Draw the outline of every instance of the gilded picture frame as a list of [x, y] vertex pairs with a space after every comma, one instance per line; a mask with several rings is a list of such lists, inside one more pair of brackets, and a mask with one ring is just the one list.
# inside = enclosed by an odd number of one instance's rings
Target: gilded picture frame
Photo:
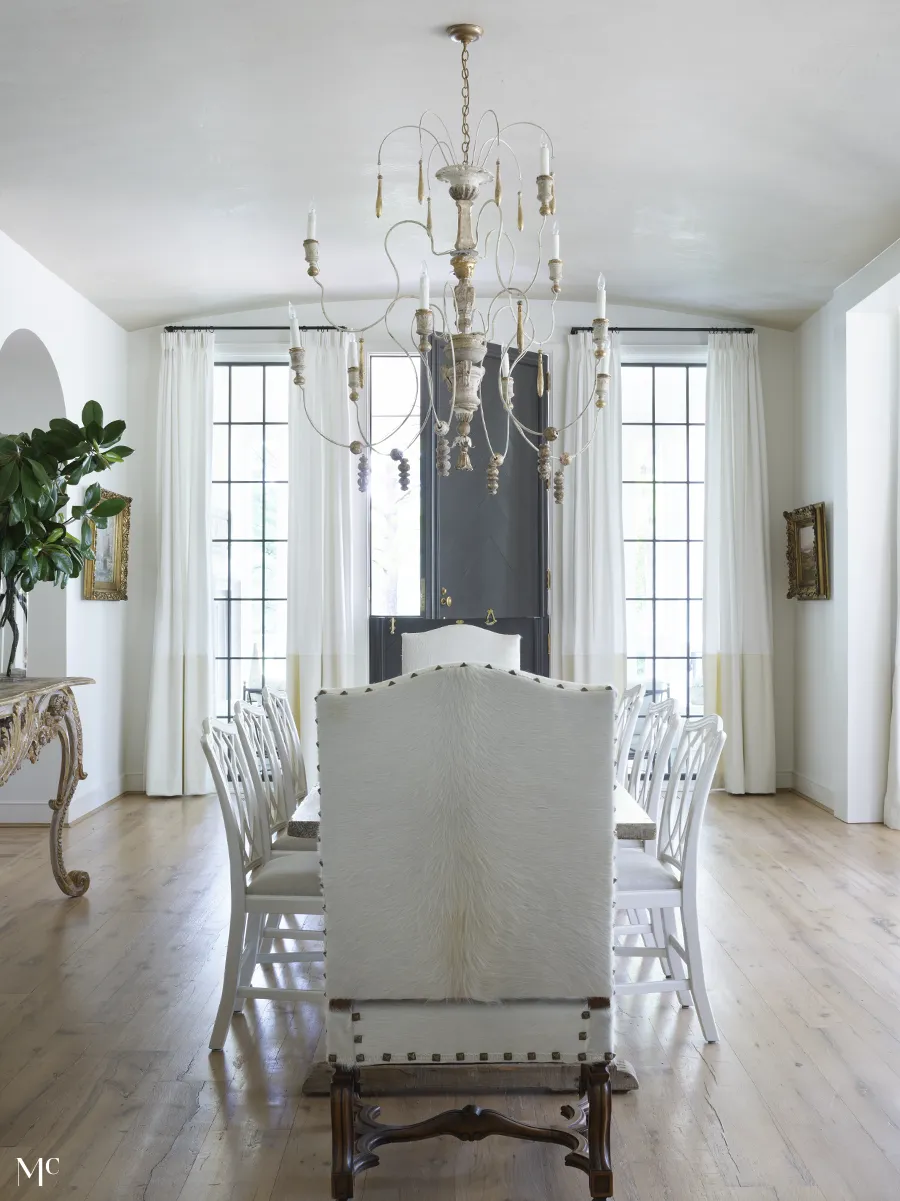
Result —
[[[108, 519], [106, 529], [94, 529], [93, 541], [94, 559], [85, 561], [83, 576], [83, 597], [88, 600], [122, 601], [127, 599], [127, 583], [130, 534], [131, 497], [125, 497], [126, 505], [118, 514]], [[101, 499], [120, 498], [121, 494], [102, 489]]]
[[787, 546], [788, 588], [787, 597], [802, 600], [830, 599], [830, 583], [829, 579], [825, 506], [823, 501], [783, 513], [787, 526]]

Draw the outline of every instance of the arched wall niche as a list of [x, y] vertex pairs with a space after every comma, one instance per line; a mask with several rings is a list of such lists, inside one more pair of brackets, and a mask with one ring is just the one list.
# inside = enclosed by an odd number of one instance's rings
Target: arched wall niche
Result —
[[[25, 328], [13, 331], [0, 346], [0, 434], [16, 433], [38, 427], [46, 428], [51, 418], [66, 416], [62, 386], [51, 355], [39, 337]], [[66, 672], [66, 597], [63, 591], [47, 583], [37, 584], [29, 598], [27, 653], [27, 675], [32, 676], [64, 676]], [[49, 821], [49, 810], [32, 815], [27, 807], [38, 802], [46, 803], [55, 794], [60, 762], [58, 744], [46, 747], [37, 765], [26, 764], [0, 791], [0, 802], [7, 813], [9, 802], [22, 802], [23, 809], [17, 820]], [[5, 658], [0, 668], [0, 679], [6, 667]], [[69, 587], [79, 586], [76, 580]]]

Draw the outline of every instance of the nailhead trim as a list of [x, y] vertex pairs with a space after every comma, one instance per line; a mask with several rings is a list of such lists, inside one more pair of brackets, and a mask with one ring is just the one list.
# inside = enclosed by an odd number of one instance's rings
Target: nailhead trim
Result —
[[355, 1022], [361, 1020], [361, 1015], [358, 1011], [354, 1013], [351, 1013], [351, 1021]]
[[355, 1035], [354, 1038], [354, 1043], [358, 1044], [362, 1042], [362, 1035]]
[[512, 1059], [512, 1053], [510, 1052], [504, 1052], [503, 1055], [504, 1060], [509, 1061], [513, 1060]]
[[416, 1053], [412, 1052], [408, 1053], [407, 1054], [407, 1059], [410, 1061], [415, 1061], [416, 1059]]
[[581, 1015], [582, 1019], [589, 1020], [590, 1016], [590, 1010], [584, 1010]]
[[456, 1060], [461, 1061], [465, 1059], [465, 1053], [463, 1052], [457, 1052], [456, 1055]]
[[528, 1052], [527, 1055], [527, 1059], [530, 1061], [536, 1060], [536, 1053], [534, 1052]]
[[382, 1058], [383, 1062], [389, 1062], [391, 1059], [391, 1053], [383, 1053]]
[[482, 1061], [487, 1061], [489, 1057], [488, 1053], [483, 1052], [479, 1054], [479, 1059]]
[[586, 1031], [581, 1031], [578, 1036], [580, 1041], [587, 1041], [588, 1035]]
[[357, 1054], [356, 1057], [356, 1062], [360, 1063], [365, 1061], [365, 1056], [362, 1054]]
[[441, 1062], [441, 1055], [438, 1053], [433, 1053], [431, 1057], [433, 1062]]
[[551, 1054], [551, 1058], [555, 1061], [561, 1060], [561, 1053], [557, 1051], [553, 1051]]
[[328, 1054], [328, 1062], [333, 1063], [337, 1062], [337, 1054]]
[[583, 1052], [579, 1052], [577, 1057], [579, 1061], [587, 1061], [587, 1054]]

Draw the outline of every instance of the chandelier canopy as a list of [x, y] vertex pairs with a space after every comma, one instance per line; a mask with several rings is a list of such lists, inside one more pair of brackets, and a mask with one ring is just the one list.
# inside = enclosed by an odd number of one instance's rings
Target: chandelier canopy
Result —
[[[404, 449], [390, 445], [398, 430], [374, 441], [366, 431], [357, 404], [363, 382], [364, 358], [360, 353], [365, 332], [383, 323], [393, 341], [413, 360], [421, 360], [427, 403], [420, 429], [406, 450], [430, 424], [435, 428], [437, 474], [449, 476], [454, 449], [456, 470], [471, 471], [472, 423], [479, 416], [489, 452], [487, 487], [490, 495], [498, 492], [502, 467], [514, 430], [536, 454], [538, 473], [548, 490], [553, 482], [556, 503], [563, 503], [565, 467], [590, 448], [609, 390], [609, 350], [605, 279], [599, 275], [593, 337], [597, 367], [593, 393], [567, 426], [533, 430], [517, 419], [514, 402], [515, 367], [530, 350], [538, 353], [538, 395], [544, 392], [544, 346], [555, 330], [555, 306], [561, 292], [563, 272], [558, 225], [554, 221], [546, 252], [547, 223], [556, 213], [556, 187], [551, 136], [538, 124], [523, 119], [502, 127], [493, 109], [484, 113], [470, 134], [469, 46], [484, 34], [475, 24], [454, 24], [447, 28], [448, 36], [461, 45], [462, 104], [460, 141], [455, 146], [444, 122], [427, 111], [416, 124], [399, 126], [382, 139], [377, 158], [376, 218], [384, 215], [382, 157], [387, 140], [404, 131], [415, 130], [418, 136], [418, 203], [424, 206], [424, 221], [402, 218], [387, 228], [383, 247], [396, 279], [396, 291], [378, 320], [350, 332], [348, 391], [361, 437], [346, 445], [312, 424], [317, 434], [359, 456], [359, 490], [367, 490], [371, 454], [387, 454], [398, 463], [401, 489], [409, 487], [409, 465]], [[541, 136], [536, 184], [539, 218], [536, 230], [537, 265], [518, 279], [516, 247], [504, 204], [503, 171], [517, 180], [515, 228], [522, 234], [526, 226], [521, 163], [508, 136], [526, 126]], [[396, 229], [410, 225], [421, 228], [432, 256], [448, 259], [453, 278], [446, 281], [439, 299], [433, 298], [427, 262], [423, 262], [417, 298], [403, 294], [390, 242]], [[506, 417], [504, 446], [493, 446], [484, 417], [481, 392], [488, 341], [502, 343], [498, 387]], [[435, 248], [432, 215], [432, 181], [445, 185], [456, 208], [457, 239], [449, 250]], [[304, 249], [308, 274], [319, 289], [322, 314], [333, 328], [343, 328], [328, 316], [320, 273], [315, 208], [310, 208]], [[413, 350], [406, 349], [390, 326], [394, 310], [402, 299], [418, 299], [410, 340]], [[435, 332], [443, 338], [444, 352], [440, 371], [449, 393], [447, 413], [439, 413], [429, 353]], [[308, 417], [304, 388], [305, 355], [293, 306], [289, 306], [291, 329], [291, 363]], [[550, 295], [548, 328], [539, 332], [530, 311], [530, 297], [548, 282]], [[479, 304], [474, 280], [480, 263], [490, 269], [492, 293], [486, 303]], [[593, 404], [595, 412], [586, 437], [579, 437], [582, 416]], [[481, 189], [491, 184], [494, 192], [473, 211]], [[396, 429], [402, 428], [420, 403], [418, 395]]]

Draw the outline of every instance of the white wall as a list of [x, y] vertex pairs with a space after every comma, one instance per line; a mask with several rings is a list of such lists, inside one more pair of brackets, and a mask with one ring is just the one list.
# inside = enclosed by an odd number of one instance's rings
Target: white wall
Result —
[[900, 304], [900, 245], [898, 241], [835, 291], [833, 299], [800, 328], [798, 350], [799, 384], [795, 434], [796, 460], [794, 506], [825, 500], [830, 528], [832, 601], [798, 603], [796, 610], [796, 772], [798, 788], [848, 822], [881, 821], [886, 754], [885, 725], [890, 709], [888, 672], [893, 661], [893, 584], [891, 561], [894, 548], [890, 493], [895, 470], [896, 354], [895, 312]]
[[[134, 602], [128, 606], [128, 631], [130, 696], [126, 716], [126, 777], [129, 789], [139, 790], [142, 782], [156, 575], [157, 544], [155, 462], [157, 386], [161, 329], [155, 328], [129, 334], [128, 378], [129, 410], [134, 442], [146, 452], [133, 458], [135, 501], [133, 520], [134, 544], [131, 567]], [[777, 769], [779, 786], [792, 786], [794, 767], [794, 604], [785, 600], [786, 583], [782, 510], [791, 507], [793, 494], [795, 351], [793, 334], [760, 327], [759, 336], [766, 414], [770, 488], [772, 577], [774, 581], [775, 695]], [[609, 315], [612, 325], [691, 326], [745, 324], [709, 316], [610, 304]], [[220, 333], [216, 336], [218, 356], [287, 353], [284, 333]], [[285, 325], [285, 307], [196, 317], [185, 324], [244, 325]], [[549, 348], [561, 348], [571, 325], [589, 325], [594, 315], [592, 305], [563, 301], [556, 304], [555, 329]], [[335, 321], [357, 326], [374, 319], [383, 301], [354, 301], [329, 304], [329, 314]], [[704, 334], [689, 333], [674, 335], [644, 334], [622, 335], [632, 345], [682, 344], [689, 347], [707, 343]], [[322, 312], [315, 304], [295, 305], [301, 325], [323, 324]], [[550, 304], [537, 302], [531, 306], [539, 336], [550, 329]], [[365, 335], [368, 351], [397, 349], [381, 328]], [[411, 313], [397, 315], [396, 330], [407, 332]]]
[[[127, 417], [126, 332], [0, 232], [0, 346], [17, 329], [31, 330], [47, 348], [59, 377], [67, 416], [77, 419], [86, 400], [95, 399], [103, 405], [107, 419]], [[85, 602], [78, 581], [65, 590], [66, 674], [93, 677], [97, 684], [80, 688], [77, 696], [84, 732], [86, 780], [79, 785], [70, 810], [71, 819], [82, 815], [124, 791], [125, 615], [130, 603]], [[48, 800], [27, 802], [27, 811], [16, 803], [16, 776], [0, 793], [0, 820], [49, 822]], [[102, 476], [104, 486], [128, 494], [132, 468], [126, 463]], [[28, 397], [23, 398], [22, 420], [16, 422], [16, 429], [29, 427]], [[28, 657], [40, 663], [42, 648], [31, 644]]]

